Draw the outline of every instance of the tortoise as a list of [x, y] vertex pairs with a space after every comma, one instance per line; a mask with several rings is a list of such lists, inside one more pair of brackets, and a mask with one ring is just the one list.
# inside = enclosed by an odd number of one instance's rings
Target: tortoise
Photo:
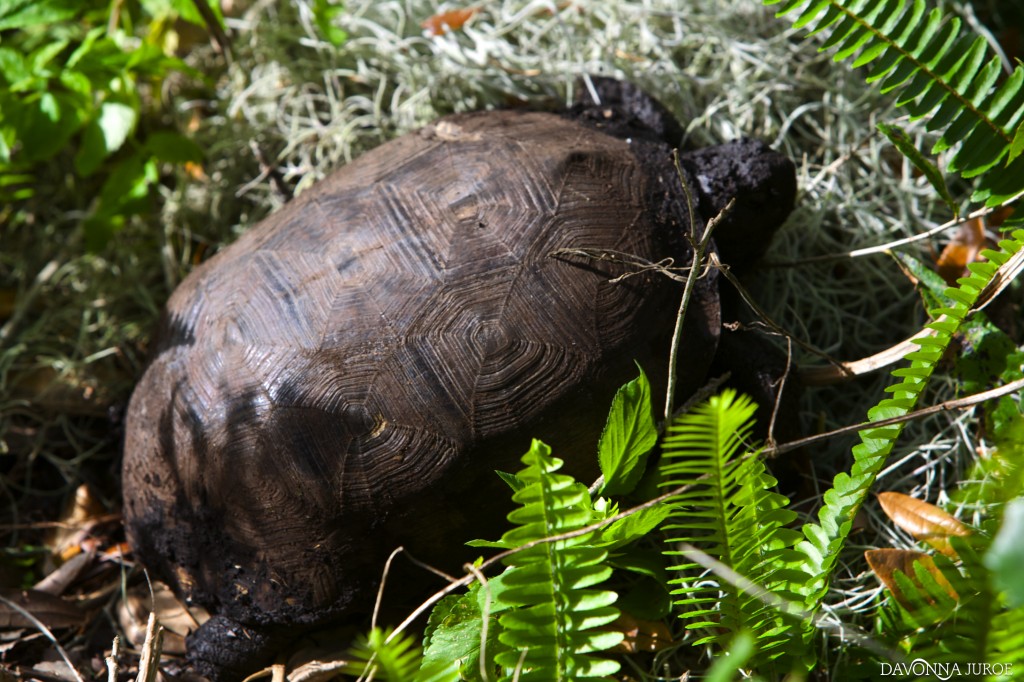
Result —
[[[271, 655], [282, 639], [305, 628], [365, 613], [372, 604], [384, 560], [397, 545], [435, 565], [451, 567], [466, 559], [464, 541], [493, 534], [505, 516], [507, 492], [494, 471], [513, 468], [533, 437], [544, 439], [577, 477], [595, 476], [595, 448], [612, 395], [642, 364], [660, 393], [681, 285], [654, 270], [631, 266], [614, 254], [685, 267], [693, 258], [685, 237], [735, 196], [739, 203], [716, 237], [724, 261], [747, 264], [755, 259], [794, 206], [794, 164], [762, 143], [748, 139], [680, 155], [680, 167], [696, 208], [693, 225], [672, 154], [683, 131], [661, 103], [632, 84], [594, 78], [596, 97], [562, 112], [502, 110], [451, 115], [372, 150], [317, 184], [194, 270], [170, 296], [149, 364], [129, 403], [123, 470], [124, 517], [129, 540], [140, 561], [184, 598], [217, 614], [189, 639], [189, 655], [201, 673], [222, 679], [239, 678]], [[713, 359], [721, 325], [716, 276], [701, 279], [685, 323], [680, 368], [680, 396], [699, 388]]]

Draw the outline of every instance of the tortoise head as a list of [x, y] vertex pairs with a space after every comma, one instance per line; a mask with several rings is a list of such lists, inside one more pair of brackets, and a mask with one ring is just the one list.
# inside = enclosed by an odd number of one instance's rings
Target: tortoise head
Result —
[[699, 205], [701, 213], [707, 220], [716, 215], [735, 197], [736, 202], [731, 212], [719, 225], [714, 235], [722, 260], [736, 270], [748, 269], [765, 253], [774, 234], [793, 210], [797, 188], [795, 166], [791, 160], [773, 150], [765, 143], [759, 140], [745, 138], [724, 144], [684, 153], [679, 162], [696, 184], [690, 188]]
[[[763, 255], [775, 233], [793, 209], [796, 195], [795, 167], [791, 160], [773, 150], [762, 141], [745, 138], [724, 144], [680, 153], [679, 160], [701, 217], [706, 220], [716, 216], [734, 197], [736, 202], [731, 213], [718, 226], [715, 237], [722, 260], [737, 270], [748, 269]], [[655, 173], [666, 178], [677, 177], [674, 158], [668, 153], [654, 151], [652, 147], [680, 148], [684, 132], [678, 121], [661, 102], [634, 84], [611, 78], [593, 76], [580, 83], [576, 104], [570, 109], [569, 115], [610, 135], [630, 141], [636, 154], [643, 157]]]

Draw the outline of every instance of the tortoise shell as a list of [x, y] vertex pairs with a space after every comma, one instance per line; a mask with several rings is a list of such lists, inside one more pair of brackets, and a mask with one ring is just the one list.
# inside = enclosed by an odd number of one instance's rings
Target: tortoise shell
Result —
[[[623, 265], [613, 254], [686, 265], [692, 256], [682, 236], [691, 227], [668, 144], [618, 109], [594, 122], [547, 113], [502, 111], [454, 115], [377, 148], [316, 185], [195, 270], [174, 292], [167, 305], [154, 358], [130, 399], [124, 462], [124, 515], [130, 542], [144, 563], [188, 599], [236, 621], [251, 625], [315, 623], [370, 607], [384, 559], [399, 544], [423, 560], [450, 567], [467, 558], [461, 543], [493, 532], [505, 514], [508, 495], [494, 469], [513, 469], [534, 436], [548, 442], [576, 476], [594, 476], [596, 444], [613, 391], [635, 375], [638, 360], [653, 379], [663, 376], [680, 285], [663, 276]], [[689, 317], [681, 372], [690, 389], [699, 385], [714, 353], [720, 322], [714, 278], [704, 279]], [[631, 135], [610, 136], [599, 126], [623, 115]], [[708, 183], [691, 172], [688, 183], [695, 188]]]

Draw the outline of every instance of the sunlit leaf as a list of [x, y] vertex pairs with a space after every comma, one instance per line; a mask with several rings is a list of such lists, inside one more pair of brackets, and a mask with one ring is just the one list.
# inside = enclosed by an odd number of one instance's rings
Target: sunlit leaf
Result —
[[1024, 547], [1024, 499], [1016, 499], [1006, 505], [1002, 525], [984, 558], [985, 565], [992, 571], [997, 585], [1006, 592], [1010, 602], [1014, 607], [1024, 605]]
[[1024, 152], [1024, 121], [1022, 121], [1018, 127], [1011, 145], [1007, 162], [1008, 164], [1013, 161]]
[[965, 536], [970, 534], [970, 530], [957, 519], [936, 506], [901, 493], [893, 492], [883, 492], [878, 495], [879, 502], [883, 510], [895, 524], [919, 540], [926, 542], [942, 553], [951, 556], [955, 554], [948, 541], [950, 535]]
[[620, 388], [616, 394], [600, 439], [598, 453], [600, 466], [604, 480], [602, 493], [607, 495], [626, 494], [633, 490], [642, 475], [647, 454], [656, 443], [657, 433], [651, 408], [650, 386], [645, 374], [640, 370], [639, 376]]
[[98, 116], [88, 124], [83, 135], [82, 144], [75, 158], [76, 169], [82, 176], [88, 176], [97, 170], [105, 158], [122, 146], [136, 125], [138, 113], [134, 108], [126, 104], [112, 101], [102, 103]]

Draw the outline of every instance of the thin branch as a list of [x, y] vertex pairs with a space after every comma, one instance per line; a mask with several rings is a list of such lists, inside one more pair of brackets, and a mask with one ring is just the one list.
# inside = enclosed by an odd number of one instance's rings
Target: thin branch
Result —
[[193, 4], [205, 23], [217, 50], [225, 57], [225, 61], [230, 65], [233, 58], [231, 43], [218, 18], [215, 14], [206, 0], [193, 0]]
[[[665, 413], [666, 422], [671, 419], [674, 411], [674, 395], [676, 388], [678, 355], [686, 313], [697, 281], [704, 271], [712, 234], [719, 223], [732, 212], [736, 198], [732, 198], [716, 216], [708, 220], [703, 233], [697, 242], [692, 235], [686, 235], [693, 253], [690, 267], [682, 295], [671, 342], [667, 378]], [[696, 215], [690, 190], [686, 183], [679, 160], [678, 153], [674, 153], [674, 160], [678, 176], [686, 198], [691, 228], [695, 225]]]
[[815, 355], [825, 360], [835, 367], [837, 371], [844, 372], [843, 363], [833, 358], [828, 354], [788, 332], [771, 318], [757, 303], [740, 281], [731, 272], [730, 267], [719, 260], [716, 254], [710, 253], [709, 258], [710, 262], [729, 282], [748, 306], [772, 332], [789, 340], [808, 353]]
[[371, 629], [376, 628], [376, 624], [383, 597], [384, 591], [390, 571], [392, 563], [396, 556], [404, 551], [404, 547], [400, 546], [392, 551], [385, 563], [383, 570], [381, 583], [379, 587], [371, 619]]
[[[498, 553], [483, 561], [476, 568], [481, 573], [501, 561], [519, 552], [544, 544], [562, 541], [588, 534], [645, 509], [656, 506], [690, 489], [693, 484], [687, 484], [676, 488], [643, 503], [579, 529], [557, 535], [530, 541], [514, 548]], [[471, 573], [446, 586], [427, 599], [399, 624], [384, 642], [389, 643], [423, 613], [443, 598], [460, 588], [469, 586], [477, 577]], [[706, 474], [697, 479], [706, 478]]]
[[777, 455], [839, 436], [874, 428], [880, 428], [902, 423], [941, 412], [967, 408], [983, 402], [1024, 390], [1024, 379], [1020, 379], [989, 390], [966, 397], [948, 401], [899, 416], [871, 422], [865, 422], [840, 428], [829, 432], [808, 437], [763, 450], [765, 455]]
[[848, 252], [828, 254], [790, 261], [773, 261], [762, 263], [762, 267], [789, 267], [817, 263], [851, 259], [864, 256], [889, 253], [895, 248], [924, 240], [949, 229], [960, 226], [973, 219], [986, 217], [1000, 208], [1011, 205], [1020, 199], [1023, 195], [1019, 194], [998, 207], [977, 209], [965, 217], [956, 218], [924, 232], [887, 243], [853, 250]]

